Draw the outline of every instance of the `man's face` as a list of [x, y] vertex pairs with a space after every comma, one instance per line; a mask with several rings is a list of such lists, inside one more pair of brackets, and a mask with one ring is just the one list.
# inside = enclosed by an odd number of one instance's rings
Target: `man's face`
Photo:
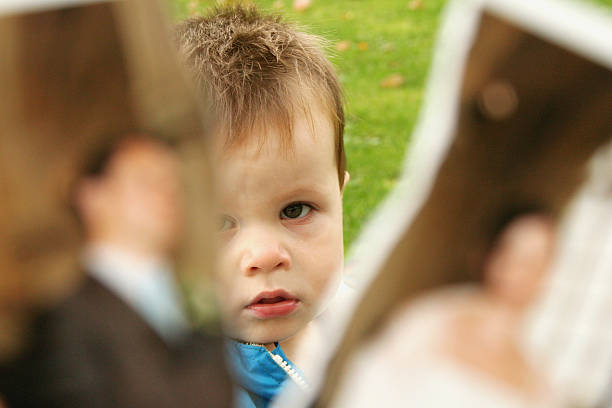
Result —
[[101, 228], [109, 241], [125, 246], [163, 255], [176, 245], [181, 221], [181, 189], [178, 160], [173, 151], [158, 142], [146, 139], [135, 139], [124, 144], [109, 162], [106, 172], [101, 177], [93, 191], [98, 209], [95, 222], [104, 224]]
[[273, 130], [269, 131], [264, 145], [260, 147], [257, 142], [259, 135], [253, 134], [253, 142], [217, 154], [216, 163], [220, 224], [218, 233], [221, 244], [219, 255], [219, 300], [229, 335], [240, 340], [261, 343], [285, 340], [300, 331], [324, 309], [330, 294], [334, 292], [339, 283], [343, 259], [342, 210], [342, 198], [336, 168], [333, 127], [325, 115], [314, 114], [314, 133], [308, 122], [302, 118], [294, 122], [293, 151], [286, 153], [279, 146], [279, 137]]

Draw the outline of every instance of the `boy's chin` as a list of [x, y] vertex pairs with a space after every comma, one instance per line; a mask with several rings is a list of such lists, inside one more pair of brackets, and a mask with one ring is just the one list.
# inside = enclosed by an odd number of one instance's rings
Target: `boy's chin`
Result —
[[248, 343], [267, 344], [284, 341], [294, 336], [299, 330], [299, 328], [266, 327], [268, 328], [246, 330], [241, 333], [237, 333], [234, 337]]

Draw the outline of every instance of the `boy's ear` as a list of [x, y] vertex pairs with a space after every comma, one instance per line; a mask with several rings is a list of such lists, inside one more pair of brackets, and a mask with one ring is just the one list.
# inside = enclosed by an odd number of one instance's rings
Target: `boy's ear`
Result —
[[344, 179], [343, 183], [341, 187], [341, 194], [343, 193], [346, 186], [350, 179], [350, 175], [348, 171], [345, 171], [344, 175]]

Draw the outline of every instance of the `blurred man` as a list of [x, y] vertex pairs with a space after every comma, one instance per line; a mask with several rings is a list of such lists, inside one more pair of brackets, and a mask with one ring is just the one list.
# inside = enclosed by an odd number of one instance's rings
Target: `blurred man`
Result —
[[181, 187], [178, 158], [170, 146], [144, 135], [130, 133], [96, 156], [75, 188], [75, 204], [87, 236], [83, 260], [87, 277], [78, 291], [59, 306], [41, 318], [36, 331], [36, 343], [23, 372], [29, 388], [17, 403], [29, 406], [120, 407], [191, 407], [218, 406], [228, 399], [222, 390], [228, 389], [217, 342], [214, 338], [195, 335], [190, 331], [173, 274], [172, 259], [180, 235], [182, 218]]
[[[158, 1], [134, 0], [65, 5], [57, 9], [48, 4], [40, 11], [38, 1], [24, 1], [0, 18], [0, 87], [5, 97], [0, 100], [0, 332], [0, 396], [8, 407], [56, 406], [153, 407], [228, 406], [230, 387], [226, 384], [220, 343], [214, 336], [194, 334], [188, 327], [174, 279], [174, 272], [194, 282], [192, 287], [207, 289], [205, 279], [212, 264], [206, 206], [210, 197], [203, 136], [207, 131], [167, 37], [166, 22]], [[153, 138], [160, 135], [177, 146], [175, 150]], [[182, 224], [182, 207], [188, 207], [189, 221]], [[181, 151], [181, 181], [175, 151]], [[212, 313], [206, 322], [214, 329], [216, 316]], [[147, 136], [131, 130], [149, 129]], [[189, 196], [181, 198], [183, 189]]]
[[179, 337], [187, 327], [172, 272], [170, 262], [179, 237], [182, 218], [181, 189], [177, 156], [169, 147], [144, 136], [130, 136], [104, 152], [93, 162], [76, 189], [76, 204], [87, 235], [87, 243], [84, 260], [87, 270], [96, 283], [100, 283], [137, 312], [163, 340], [171, 342]]

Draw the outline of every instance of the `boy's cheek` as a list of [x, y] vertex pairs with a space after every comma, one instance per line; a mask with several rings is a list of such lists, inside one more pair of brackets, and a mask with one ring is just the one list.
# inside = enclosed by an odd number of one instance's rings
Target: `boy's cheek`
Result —
[[[323, 245], [328, 246], [335, 243], [337, 241], [342, 241], [342, 215], [334, 212], [318, 212], [309, 223], [299, 225], [289, 225], [288, 227], [292, 233], [300, 237], [301, 240], [312, 240], [309, 245]], [[324, 243], [319, 244], [320, 241], [324, 241]], [[304, 241], [302, 241], [302, 245], [304, 245]], [[308, 241], [306, 243], [308, 246]]]
[[230, 320], [235, 319], [234, 315], [243, 307], [239, 303], [240, 284], [234, 277], [230, 276], [227, 266], [223, 269], [223, 265], [218, 265], [214, 288], [218, 304], [224, 320]]
[[245, 325], [241, 317], [242, 307], [232, 300], [231, 296], [226, 296], [229, 294], [225, 291], [218, 291], [218, 296], [219, 307], [223, 329], [225, 334], [233, 338], [243, 339], [242, 338], [245, 332]]
[[320, 245], [314, 246], [310, 252], [318, 255], [315, 257], [311, 257], [312, 263], [303, 269], [310, 272], [303, 275], [303, 287], [309, 287], [309, 301], [316, 309], [316, 314], [325, 308], [330, 299], [334, 296], [341, 282], [344, 262], [342, 239], [336, 239], [336, 236], [341, 232], [330, 230], [328, 237], [333, 237], [333, 240], [324, 239], [319, 242]]
[[342, 262], [339, 263], [332, 273], [325, 275], [327, 276], [322, 277], [317, 291], [315, 305], [316, 312], [314, 313], [317, 315], [323, 312], [327, 307], [337, 292], [342, 279]]

